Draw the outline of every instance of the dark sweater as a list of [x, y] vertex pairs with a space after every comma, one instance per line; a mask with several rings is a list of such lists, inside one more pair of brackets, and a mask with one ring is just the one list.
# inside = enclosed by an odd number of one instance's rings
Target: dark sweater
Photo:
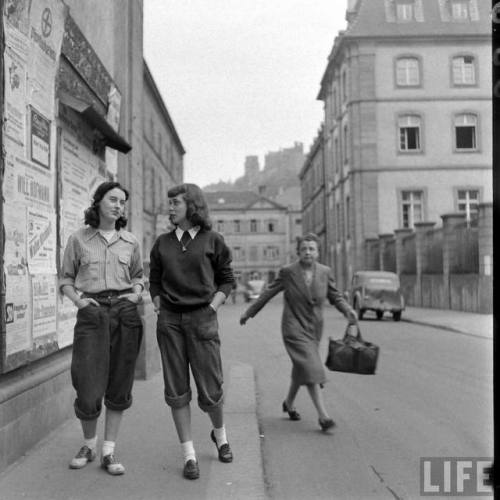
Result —
[[155, 242], [150, 253], [150, 273], [149, 277], [151, 297], [161, 296], [161, 306], [170, 310], [179, 311], [192, 310], [209, 304], [218, 290], [228, 296], [233, 286], [234, 278], [231, 266], [231, 254], [222, 237], [219, 233], [209, 230], [200, 230], [193, 239], [187, 244], [185, 253], [174, 231], [160, 235]]

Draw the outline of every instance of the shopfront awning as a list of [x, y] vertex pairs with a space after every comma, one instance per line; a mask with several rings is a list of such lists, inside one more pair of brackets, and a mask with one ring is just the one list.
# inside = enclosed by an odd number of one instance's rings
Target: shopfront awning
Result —
[[103, 135], [105, 145], [124, 153], [128, 153], [132, 148], [125, 139], [116, 132], [107, 121], [105, 117], [94, 108], [91, 103], [75, 97], [63, 91], [58, 91], [58, 97], [61, 103], [79, 113], [86, 122], [95, 129], [96, 129]]

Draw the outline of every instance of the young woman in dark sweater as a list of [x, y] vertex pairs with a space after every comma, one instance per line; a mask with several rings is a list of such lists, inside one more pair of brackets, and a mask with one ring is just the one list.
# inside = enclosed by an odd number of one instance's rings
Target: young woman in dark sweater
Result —
[[234, 282], [230, 251], [221, 235], [211, 230], [207, 205], [200, 188], [194, 184], [183, 184], [168, 190], [170, 220], [177, 227], [173, 231], [159, 235], [150, 253], [150, 291], [155, 310], [158, 315], [157, 328], [157, 338], [162, 360], [166, 402], [170, 407], [184, 457], [183, 476], [188, 479], [198, 479], [199, 468], [192, 439], [190, 402], [192, 398], [190, 387], [190, 368], [196, 383], [199, 407], [209, 415], [213, 428], [210, 436], [217, 449], [219, 461], [229, 463], [233, 457], [226, 435], [223, 414], [222, 368], [218, 330], [217, 311], [230, 293]]

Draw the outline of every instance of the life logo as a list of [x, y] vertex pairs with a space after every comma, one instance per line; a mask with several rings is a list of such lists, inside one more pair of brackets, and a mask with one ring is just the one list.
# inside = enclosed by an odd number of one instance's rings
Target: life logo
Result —
[[50, 9], [51, 8], [46, 7], [43, 11], [41, 17], [41, 29], [42, 35], [46, 38], [50, 36], [52, 29], [53, 20], [52, 19], [52, 13]]

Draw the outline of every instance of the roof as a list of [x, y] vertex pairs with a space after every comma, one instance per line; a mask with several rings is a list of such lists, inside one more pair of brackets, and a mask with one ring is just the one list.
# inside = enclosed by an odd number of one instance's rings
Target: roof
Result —
[[345, 31], [340, 31], [336, 37], [328, 59], [328, 63], [321, 80], [321, 87], [317, 98], [322, 101], [326, 96], [326, 86], [329, 80], [336, 58], [343, 53], [343, 46], [352, 41], [366, 40], [368, 42], [372, 41], [394, 39], [396, 43], [403, 43], [407, 41], [426, 40], [432, 40], [435, 44], [448, 38], [454, 39], [491, 38], [491, 3], [484, 0], [470, 0], [468, 5], [473, 7], [471, 11], [471, 20], [463, 21], [457, 21], [451, 20], [447, 7], [449, 0], [414, 0], [416, 8], [416, 20], [405, 22], [396, 22], [394, 15], [394, 7], [396, 0], [358, 0], [355, 9], [348, 12], [350, 21]]
[[490, 23], [491, 3], [484, 0], [472, 0], [468, 5], [477, 6], [477, 19], [464, 22], [449, 20], [446, 8], [447, 0], [415, 0], [416, 7], [421, 6], [421, 17], [419, 21], [395, 22], [390, 9], [394, 7], [394, 0], [359, 0], [357, 15], [353, 16], [353, 20], [345, 31], [344, 38], [357, 37], [402, 36], [406, 37], [417, 36], [431, 36], [435, 37], [450, 36], [489, 35], [491, 30]]
[[205, 198], [209, 207], [210, 211], [219, 210], [246, 210], [251, 209], [259, 202], [264, 202], [268, 204], [273, 208], [280, 210], [286, 210], [286, 207], [270, 199], [260, 195], [252, 191], [217, 191], [213, 192], [204, 192]]

